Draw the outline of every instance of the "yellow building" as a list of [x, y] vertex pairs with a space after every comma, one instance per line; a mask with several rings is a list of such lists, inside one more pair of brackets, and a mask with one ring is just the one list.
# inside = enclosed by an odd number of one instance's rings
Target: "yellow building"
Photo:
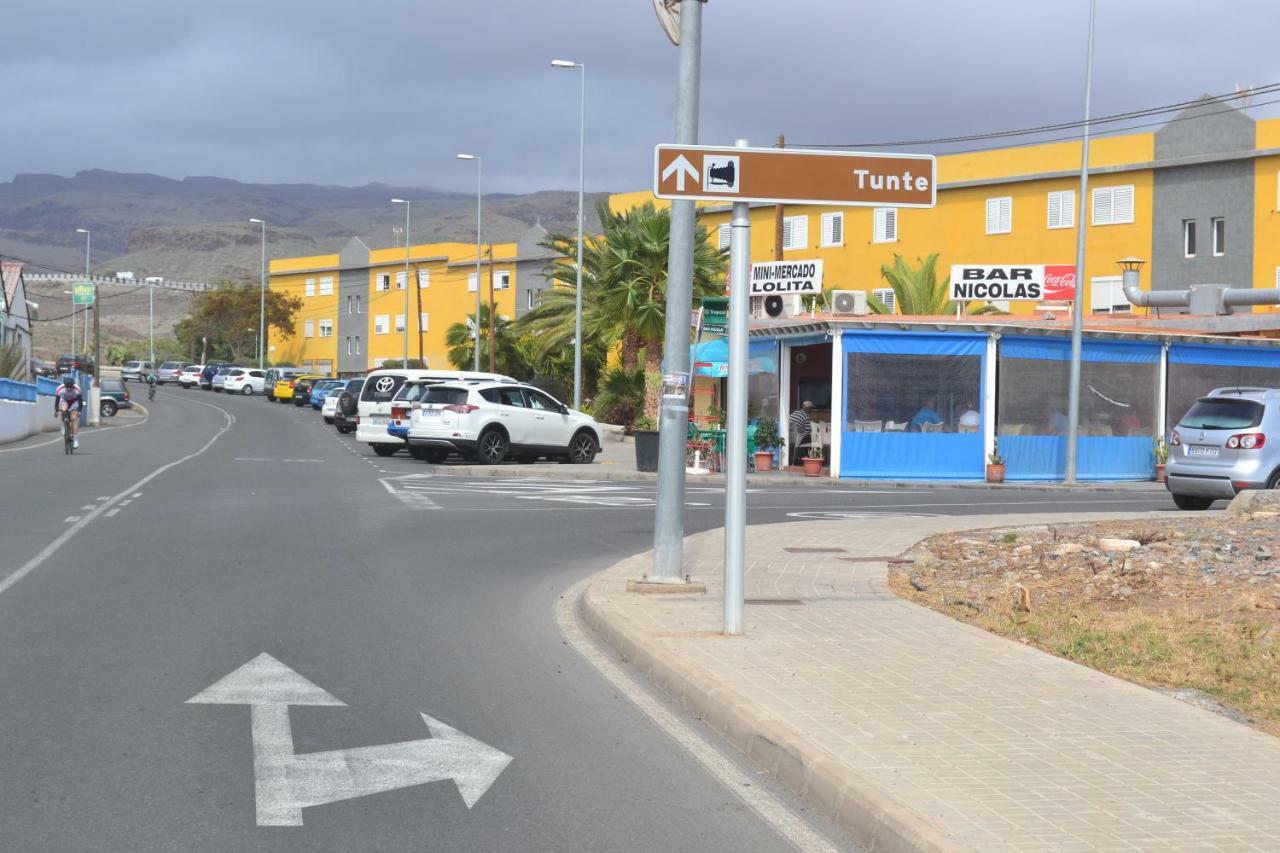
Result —
[[[1075, 264], [1077, 215], [1086, 216], [1087, 247], [1083, 302], [1091, 313], [1125, 313], [1133, 310], [1122, 295], [1117, 259], [1132, 256], [1149, 261], [1142, 272], [1143, 289], [1182, 290], [1195, 283], [1224, 283], [1236, 287], [1280, 287], [1280, 120], [1256, 121], [1208, 97], [1195, 103], [1155, 132], [1096, 138], [1091, 147], [1088, 205], [1079, 205], [1080, 142], [1063, 142], [939, 156], [937, 205], [932, 209], [796, 206], [784, 208], [783, 260], [823, 259], [825, 290], [864, 290], [891, 304], [893, 295], [880, 271], [897, 253], [912, 263], [937, 251], [939, 278], [945, 278], [952, 264]], [[752, 262], [775, 259], [775, 206], [752, 205]], [[698, 218], [721, 248], [728, 248], [728, 206], [701, 204]], [[612, 209], [622, 210], [653, 200], [649, 190], [611, 196]], [[1034, 302], [1009, 304], [1012, 313], [1032, 313]]]
[[[431, 367], [449, 367], [446, 333], [451, 325], [471, 319], [475, 313], [477, 282], [475, 243], [447, 242], [410, 246], [407, 278], [405, 247], [370, 249], [362, 240], [353, 237], [340, 253], [274, 260], [270, 264], [269, 288], [302, 299], [293, 334], [287, 337], [273, 330], [268, 339], [270, 363], [302, 366], [327, 375], [359, 374], [403, 357], [407, 346], [409, 360], [420, 359]], [[483, 304], [493, 303], [498, 317], [516, 318], [535, 304], [537, 293], [549, 286], [543, 272], [551, 254], [539, 246], [547, 231], [536, 225], [517, 243], [486, 244], [480, 263], [479, 290]]]

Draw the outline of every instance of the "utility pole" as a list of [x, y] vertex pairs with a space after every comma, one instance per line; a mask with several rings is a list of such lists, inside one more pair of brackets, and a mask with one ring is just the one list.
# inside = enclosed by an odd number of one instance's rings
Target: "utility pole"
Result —
[[418, 331], [417, 335], [418, 339], [419, 361], [421, 367], [426, 368], [426, 363], [423, 348], [423, 336], [424, 332], [421, 321], [422, 315], [422, 289], [417, 279], [420, 272], [415, 266], [414, 273], [414, 285], [416, 292], [416, 299], [417, 317], [415, 321]]
[[[659, 417], [659, 457], [654, 536], [654, 559], [650, 580], [659, 583], [684, 583], [683, 550], [686, 452], [690, 374], [689, 310], [692, 304], [693, 254], [697, 212], [693, 201], [679, 200], [672, 202], [665, 321], [663, 381]], [[701, 28], [704, 0], [681, 0], [675, 135], [676, 144], [692, 145], [698, 142]], [[731, 459], [731, 465], [743, 464], [743, 459]]]
[[1090, 0], [1090, 6], [1085, 86], [1085, 120], [1083, 129], [1080, 177], [1080, 193], [1077, 214], [1076, 290], [1073, 303], [1068, 411], [1068, 427], [1064, 483], [1072, 484], [1076, 483], [1082, 348], [1082, 332], [1086, 242], [1086, 216], [1091, 208], [1088, 202], [1088, 168], [1090, 148], [1091, 86], [1093, 60], [1096, 0]]
[[258, 337], [258, 366], [260, 370], [264, 369], [266, 340], [265, 305], [267, 286], [267, 268], [266, 227], [265, 220], [254, 218], [249, 220], [252, 223], [258, 223], [261, 227], [261, 266], [260, 289], [260, 319]]
[[[774, 261], [782, 261], [784, 258], [784, 233], [785, 205], [778, 203], [775, 207], [775, 238]], [[776, 148], [785, 148], [786, 142], [785, 135], [779, 134], [778, 140], [776, 144]]]
[[[728, 405], [726, 429], [726, 480], [724, 600], [724, 634], [739, 635], [744, 631], [744, 608], [747, 430], [748, 309], [750, 298], [750, 215], [748, 202], [734, 202], [732, 206], [730, 264], [730, 275], [734, 283], [729, 299], [727, 326], [729, 345]], [[738, 140], [735, 147], [748, 148], [747, 140]]]
[[390, 202], [397, 204], [404, 204], [406, 212], [404, 234], [405, 243], [404, 280], [405, 293], [404, 298], [404, 322], [403, 358], [402, 367], [408, 368], [409, 354], [409, 289], [410, 259], [410, 222], [411, 200], [394, 198]]
[[493, 244], [489, 243], [489, 304], [488, 327], [488, 354], [489, 372], [496, 373], [495, 321], [496, 309], [496, 303], [494, 287], [495, 283], [494, 264], [494, 255]]
[[154, 369], [155, 361], [154, 336], [154, 280], [148, 283], [149, 309], [149, 347], [150, 361]]

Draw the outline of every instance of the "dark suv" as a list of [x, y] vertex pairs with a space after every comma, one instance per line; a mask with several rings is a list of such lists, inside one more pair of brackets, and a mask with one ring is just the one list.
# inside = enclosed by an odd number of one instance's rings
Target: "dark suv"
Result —
[[75, 370], [87, 373], [93, 372], [94, 368], [94, 363], [92, 359], [85, 355], [76, 355], [63, 355], [58, 358], [56, 364], [56, 368], [58, 375], [65, 375]]
[[340, 434], [349, 434], [355, 432], [360, 392], [365, 380], [364, 376], [347, 380], [345, 387], [339, 395], [337, 406], [333, 418], [333, 425]]

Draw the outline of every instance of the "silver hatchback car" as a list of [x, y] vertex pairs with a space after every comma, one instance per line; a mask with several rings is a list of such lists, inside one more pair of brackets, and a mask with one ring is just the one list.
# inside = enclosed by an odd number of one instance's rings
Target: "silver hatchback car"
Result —
[[1280, 489], [1280, 389], [1245, 387], [1217, 388], [1195, 403], [1172, 431], [1166, 473], [1166, 484], [1178, 508], [1186, 510], [1205, 510], [1217, 499], [1230, 499], [1244, 489]]

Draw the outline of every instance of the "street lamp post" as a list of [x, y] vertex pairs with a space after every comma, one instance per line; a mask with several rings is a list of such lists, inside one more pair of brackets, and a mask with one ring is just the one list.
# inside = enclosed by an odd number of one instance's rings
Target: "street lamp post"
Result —
[[475, 160], [477, 168], [477, 214], [476, 237], [476, 302], [475, 325], [474, 364], [473, 368], [477, 373], [480, 369], [481, 299], [481, 288], [480, 284], [482, 240], [481, 234], [482, 218], [482, 185], [481, 181], [482, 167], [481, 156], [465, 153], [456, 154], [458, 160]]
[[1093, 62], [1096, 0], [1090, 0], [1090, 6], [1085, 87], [1084, 119], [1080, 176], [1080, 193], [1077, 215], [1076, 286], [1072, 315], [1071, 351], [1068, 408], [1068, 430], [1064, 479], [1067, 484], [1076, 483], [1082, 348], [1082, 329], [1086, 242], [1086, 215], [1089, 211], [1088, 196], [1088, 170], [1090, 146], [1091, 87]]
[[410, 252], [410, 220], [411, 202], [405, 199], [393, 198], [390, 203], [397, 204], [403, 204], [405, 208], [405, 260], [404, 283], [405, 294], [404, 321], [404, 353], [402, 367], [407, 368], [409, 357], [409, 306]]
[[[101, 367], [100, 314], [100, 300], [96, 293], [96, 286], [94, 286], [93, 317], [94, 342], [93, 347], [93, 376], [95, 388], [97, 385]], [[86, 276], [91, 286], [93, 286], [91, 274], [91, 232], [87, 229], [77, 229], [77, 233], [84, 233], [86, 237]]]
[[574, 409], [581, 409], [582, 367], [582, 318], [583, 272], [584, 209], [585, 153], [585, 118], [586, 114], [585, 67], [583, 63], [557, 59], [552, 61], [551, 66], [559, 68], [577, 68], [580, 72], [580, 130], [577, 241], [575, 313], [574, 364]]
[[267, 271], [266, 228], [264, 219], [251, 218], [249, 222], [261, 225], [261, 266], [260, 289], [260, 321], [258, 335], [258, 370], [264, 369], [265, 316], [265, 303]]
[[[86, 282], [92, 286], [92, 282], [90, 270], [91, 232], [87, 229], [79, 228], [75, 231], [85, 235], [86, 243], [85, 258], [85, 270]], [[83, 334], [83, 345], [82, 352], [87, 354], [89, 347], [89, 306], [86, 306], [83, 310], [84, 327]], [[97, 305], [96, 287], [94, 287], [94, 301], [92, 306], [96, 315]], [[73, 339], [73, 355], [75, 348]]]

